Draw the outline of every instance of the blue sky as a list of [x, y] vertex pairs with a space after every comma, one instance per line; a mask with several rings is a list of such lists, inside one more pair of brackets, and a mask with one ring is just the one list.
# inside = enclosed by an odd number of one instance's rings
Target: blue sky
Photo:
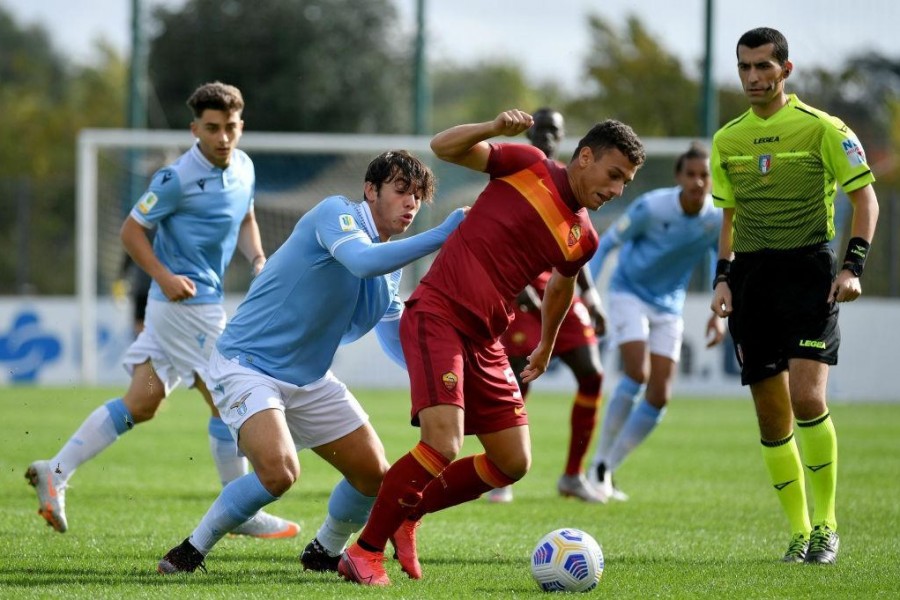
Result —
[[[465, 64], [498, 57], [520, 60], [528, 75], [536, 81], [556, 81], [572, 91], [578, 87], [587, 46], [586, 16], [593, 12], [620, 25], [628, 14], [637, 14], [652, 33], [692, 71], [703, 54], [705, 0], [529, 0], [426, 0], [430, 59]], [[900, 4], [894, 0], [863, 0], [854, 4], [844, 0], [715, 0], [714, 73], [718, 81], [737, 85], [734, 54], [736, 40], [744, 31], [764, 24], [781, 30], [788, 38], [796, 70], [813, 66], [838, 67], [849, 55], [872, 49], [900, 60], [900, 36], [896, 31], [900, 18]], [[0, 4], [21, 23], [39, 23], [49, 30], [57, 47], [83, 61], [90, 60], [94, 41], [101, 36], [126, 53], [130, 28], [130, 0], [0, 0]], [[410, 32], [414, 25], [416, 0], [394, 0], [401, 13], [401, 28]], [[147, 6], [184, 4], [184, 0], [144, 0]]]

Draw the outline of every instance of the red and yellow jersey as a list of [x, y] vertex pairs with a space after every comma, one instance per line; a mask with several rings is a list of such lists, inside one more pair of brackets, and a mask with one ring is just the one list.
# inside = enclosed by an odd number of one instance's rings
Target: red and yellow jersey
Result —
[[578, 204], [570, 187], [565, 168], [547, 158], [536, 148], [521, 144], [492, 144], [487, 170], [491, 179], [460, 226], [445, 243], [432, 266], [411, 298], [410, 303], [431, 295], [422, 303], [439, 312], [450, 310], [465, 333], [479, 339], [495, 339], [506, 329], [512, 317], [512, 305], [517, 294], [543, 272], [555, 268], [565, 275], [574, 277], [597, 249], [598, 238], [585, 209]]

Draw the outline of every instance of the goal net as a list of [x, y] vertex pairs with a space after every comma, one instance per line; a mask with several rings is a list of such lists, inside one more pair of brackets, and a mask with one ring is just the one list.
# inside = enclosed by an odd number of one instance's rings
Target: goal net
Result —
[[[255, 212], [266, 254], [272, 254], [288, 236], [301, 216], [326, 196], [337, 194], [361, 199], [366, 168], [373, 157], [386, 150], [405, 149], [427, 161], [437, 176], [437, 191], [434, 204], [423, 208], [413, 226], [412, 234], [440, 223], [454, 208], [473, 203], [486, 182], [486, 176], [436, 159], [429, 149], [430, 136], [260, 133], [248, 132], [241, 138], [240, 147], [252, 157], [256, 170]], [[96, 332], [98, 299], [112, 294], [113, 284], [121, 278], [125, 254], [118, 236], [121, 224], [156, 170], [172, 162], [195, 141], [188, 131], [86, 129], [79, 134], [77, 173], [77, 291], [82, 328], [81, 351], [82, 383], [95, 383], [97, 339]], [[635, 182], [628, 189], [624, 201], [610, 203], [591, 217], [600, 232], [642, 191], [672, 184], [673, 158], [688, 149], [690, 139], [644, 139], [648, 159]], [[248, 289], [250, 268], [238, 251], [225, 276], [226, 293], [239, 297]], [[408, 293], [424, 273], [433, 257], [427, 257], [405, 268], [404, 291]], [[567, 159], [575, 148], [574, 139], [563, 146], [562, 158]]]

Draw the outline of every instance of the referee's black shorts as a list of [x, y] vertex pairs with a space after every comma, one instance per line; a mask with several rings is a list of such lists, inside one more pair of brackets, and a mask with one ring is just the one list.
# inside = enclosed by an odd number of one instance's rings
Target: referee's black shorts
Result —
[[828, 297], [837, 272], [834, 252], [825, 244], [792, 250], [737, 253], [733, 262], [728, 282], [732, 293], [733, 310], [728, 322], [741, 372], [742, 385], [749, 385], [771, 377], [787, 369], [789, 358], [805, 358], [831, 365], [837, 364], [840, 335], [838, 324], [838, 305]]

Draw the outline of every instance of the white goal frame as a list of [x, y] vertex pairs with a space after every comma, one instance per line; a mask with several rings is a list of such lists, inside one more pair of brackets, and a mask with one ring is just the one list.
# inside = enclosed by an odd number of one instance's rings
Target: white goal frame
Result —
[[[92, 385], [97, 383], [97, 316], [98, 214], [98, 153], [105, 148], [157, 149], [172, 148], [187, 149], [195, 142], [188, 130], [83, 129], [77, 139], [76, 214], [76, 292], [82, 331], [81, 340], [81, 384]], [[403, 148], [422, 156], [430, 155], [430, 136], [392, 135], [285, 133], [248, 132], [241, 137], [240, 148], [249, 152], [275, 152], [312, 153], [353, 151], [377, 154], [391, 148]], [[647, 156], [677, 156], [684, 152], [693, 138], [648, 138], [643, 140]], [[574, 151], [576, 140], [568, 140], [562, 146], [563, 156]]]

